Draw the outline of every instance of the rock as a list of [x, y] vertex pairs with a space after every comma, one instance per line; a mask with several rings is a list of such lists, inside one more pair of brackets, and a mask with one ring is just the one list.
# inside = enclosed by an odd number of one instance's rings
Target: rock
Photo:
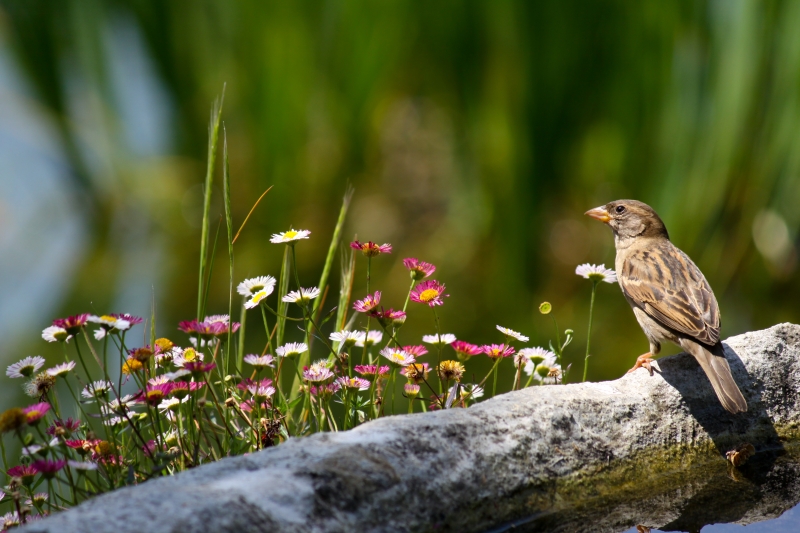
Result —
[[[651, 376], [643, 369], [611, 382], [535, 387], [499, 396], [470, 408], [384, 418], [347, 432], [319, 434], [246, 456], [226, 459], [171, 477], [162, 478], [98, 497], [72, 509], [26, 527], [25, 532], [110, 532], [173, 531], [190, 532], [481, 531], [513, 528], [517, 531], [619, 531], [640, 524], [650, 527], [694, 527], [709, 520], [747, 522], [762, 520], [795, 504], [800, 496], [799, 474], [794, 448], [783, 442], [797, 437], [800, 420], [800, 325], [782, 324], [769, 329], [733, 337], [726, 342], [726, 356], [749, 406], [749, 412], [732, 416], [721, 407], [706, 377], [691, 355], [681, 354], [659, 360], [661, 372]], [[754, 444], [757, 453], [740, 471], [727, 464], [724, 454], [744, 442]], [[734, 500], [715, 510], [724, 493], [736, 493]], [[726, 483], [738, 490], [718, 491]]]

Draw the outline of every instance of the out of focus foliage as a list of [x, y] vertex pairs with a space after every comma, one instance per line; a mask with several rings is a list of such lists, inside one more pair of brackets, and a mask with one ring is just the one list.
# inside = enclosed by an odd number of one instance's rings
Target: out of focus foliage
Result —
[[[312, 230], [312, 238], [300, 251], [301, 279], [316, 283], [347, 181], [357, 189], [345, 236], [392, 243], [396, 253], [373, 261], [373, 287], [383, 288], [388, 305], [401, 305], [408, 285], [401, 258], [414, 256], [434, 263], [451, 296], [441, 311], [444, 330], [474, 342], [498, 341], [495, 323], [532, 335], [532, 344], [548, 344], [552, 324], [536, 310], [541, 300], [551, 301], [560, 326], [575, 328], [576, 337], [567, 354], [580, 368], [591, 284], [573, 274], [579, 262], [614, 264], [611, 232], [582, 215], [585, 210], [618, 198], [636, 198], [651, 204], [664, 218], [673, 241], [695, 259], [717, 293], [722, 308], [723, 336], [800, 318], [797, 244], [800, 210], [800, 2], [525, 1], [310, 1], [306, 2], [114, 1], [0, 2], [0, 94], [19, 120], [0, 125], [2, 139], [24, 137], [34, 144], [47, 131], [47, 153], [59, 153], [58, 180], [34, 190], [28, 168], [38, 158], [0, 148], [0, 176], [0, 246], [5, 316], [24, 305], [31, 311], [15, 324], [8, 360], [52, 349], [37, 337], [53, 317], [81, 312], [128, 312], [147, 316], [154, 300], [160, 336], [178, 337], [177, 320], [194, 318], [201, 199], [209, 105], [227, 83], [223, 115], [230, 149], [235, 221], [240, 223], [260, 193], [274, 185], [236, 244], [236, 278], [278, 273], [282, 248], [268, 245], [268, 234], [294, 227]], [[616, 285], [598, 289], [590, 380], [618, 377], [648, 346]], [[57, 212], [81, 229], [60, 256], [29, 255], [63, 224]], [[220, 245], [209, 312], [227, 310], [226, 250]], [[22, 260], [56, 269], [44, 288], [36, 268], [12, 270]], [[45, 194], [47, 189], [62, 191], [46, 206], [15, 197]], [[364, 296], [363, 271], [358, 272], [354, 297]], [[13, 291], [25, 281], [41, 293]], [[21, 231], [37, 220], [37, 232]]]

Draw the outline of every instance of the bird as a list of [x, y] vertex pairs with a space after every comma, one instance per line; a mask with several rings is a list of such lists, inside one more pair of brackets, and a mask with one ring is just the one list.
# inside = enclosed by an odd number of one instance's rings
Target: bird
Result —
[[722, 406], [732, 414], [747, 411], [747, 403], [732, 375], [720, 337], [720, 312], [714, 293], [701, 271], [688, 256], [671, 242], [665, 225], [653, 208], [642, 202], [634, 200], [616, 200], [590, 210], [584, 214], [608, 225], [613, 232], [616, 250], [615, 269], [620, 287], [649, 343], [650, 351], [638, 357], [635, 365], [628, 372], [644, 367], [652, 373], [650, 364], [659, 352], [664, 341], [669, 341], [679, 346], [695, 358], [707, 376]]

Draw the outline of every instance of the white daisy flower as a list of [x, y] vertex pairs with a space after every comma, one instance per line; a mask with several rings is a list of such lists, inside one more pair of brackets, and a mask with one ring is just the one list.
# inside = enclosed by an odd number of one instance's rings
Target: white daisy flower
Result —
[[579, 265], [576, 269], [576, 274], [590, 280], [597, 281], [603, 281], [609, 283], [616, 283], [617, 279], [615, 271], [606, 268], [604, 264], [597, 265], [587, 264]]
[[103, 420], [103, 423], [107, 426], [114, 426], [122, 424], [126, 422], [126, 419], [123, 418], [118, 416], [116, 416]]
[[100, 316], [94, 315], [90, 315], [87, 319], [87, 321], [101, 325], [105, 329], [110, 330], [125, 331], [131, 328], [131, 323], [127, 320], [109, 315], [104, 315]]
[[309, 288], [301, 288], [297, 291], [291, 291], [281, 299], [285, 302], [292, 303], [305, 304], [319, 296], [320, 290], [316, 287]]
[[67, 333], [66, 329], [58, 326], [51, 326], [46, 328], [42, 332], [42, 338], [48, 342], [68, 342], [72, 336]]
[[244, 297], [253, 297], [257, 292], [266, 291], [267, 295], [271, 294], [273, 291], [277, 280], [271, 276], [258, 276], [258, 277], [246, 279], [237, 286], [237, 292]]
[[247, 363], [256, 368], [274, 367], [274, 360], [273, 356], [268, 354], [261, 356], [254, 354], [249, 354], [243, 357], [243, 361]]
[[431, 335], [424, 335], [422, 338], [423, 342], [434, 345], [448, 345], [452, 343], [457, 340], [455, 334], [443, 334], [441, 335], [435, 334]]
[[461, 394], [462, 398], [467, 398], [467, 396], [469, 400], [475, 400], [482, 397], [484, 394], [484, 389], [477, 384], [464, 384], [461, 388]]
[[170, 350], [165, 352], [159, 353], [154, 354], [154, 359], [157, 366], [164, 366], [172, 362], [176, 356], [183, 353], [183, 349], [179, 347], [175, 346]]
[[388, 346], [379, 352], [381, 355], [390, 361], [401, 366], [407, 366], [415, 362], [415, 357], [404, 350], [400, 348], [393, 348]]
[[524, 365], [523, 371], [530, 376], [538, 365], [543, 364], [549, 367], [556, 364], [556, 356], [552, 351], [539, 347], [534, 347], [532, 348], [523, 348], [515, 355], [515, 365], [518, 366], [523, 363]]
[[260, 304], [260, 302], [267, 298], [272, 291], [268, 291], [265, 289], [254, 294], [244, 305], [245, 309], [250, 309], [254, 308]]
[[381, 342], [383, 337], [383, 332], [376, 330], [371, 330], [367, 333], [363, 332], [357, 332], [358, 338], [356, 342], [356, 346], [360, 347], [364, 347], [366, 341], [367, 347], [377, 344]]
[[308, 346], [304, 343], [288, 343], [276, 349], [276, 354], [281, 357], [289, 357], [301, 354], [308, 351]]
[[311, 382], [324, 382], [334, 377], [334, 373], [328, 368], [328, 360], [318, 360], [303, 371], [302, 375], [304, 380]]
[[188, 362], [198, 362], [204, 360], [204, 356], [203, 352], [197, 351], [192, 348], [188, 348], [184, 350], [179, 354], [173, 357], [173, 362], [174, 366], [180, 368], [184, 366]]
[[191, 371], [181, 368], [178, 370], [164, 374], [164, 377], [169, 381], [177, 381], [186, 376], [191, 376]]
[[45, 364], [45, 359], [40, 356], [28, 356], [16, 363], [9, 365], [6, 372], [7, 376], [13, 378], [18, 378], [29, 377], [39, 370]]
[[302, 239], [307, 239], [311, 232], [308, 230], [297, 230], [291, 229], [283, 233], [273, 234], [270, 240], [271, 243], [287, 243], [296, 241]]
[[99, 380], [94, 382], [87, 385], [81, 392], [81, 394], [84, 398], [91, 399], [105, 395], [112, 388], [112, 384], [110, 382], [103, 380]]
[[95, 463], [89, 462], [84, 462], [72, 460], [68, 460], [67, 463], [70, 468], [78, 470], [90, 471], [91, 470], [97, 470], [99, 466]]
[[529, 339], [529, 337], [525, 336], [518, 332], [501, 326], [497, 324], [496, 328], [505, 335], [509, 337], [513, 338], [522, 342], [527, 342]]
[[215, 345], [218, 341], [216, 337], [208, 339], [202, 339], [198, 342], [197, 337], [189, 337], [189, 340], [193, 347], [196, 348], [200, 347], [201, 348], [211, 347]]
[[229, 315], [226, 314], [216, 315], [205, 316], [204, 323], [208, 324], [215, 323], [221, 323], [229, 325], [230, 321]]
[[94, 331], [93, 335], [96, 340], [101, 340], [105, 337], [107, 333], [105, 329], [101, 328], [99, 328]]
[[76, 363], [74, 361], [70, 361], [55, 366], [47, 370], [46, 371], [48, 375], [55, 377], [67, 374], [71, 371], [76, 367]]
[[[176, 410], [180, 407], [181, 402], [182, 401], [178, 399], [173, 397], [161, 401], [158, 405], [158, 409], [163, 412], [171, 411]], [[190, 396], [186, 396], [185, 400], [188, 400]]]
[[344, 330], [336, 332], [330, 334], [329, 339], [332, 341], [338, 342], [346, 346], [353, 346], [358, 340], [361, 333], [357, 331], [353, 331]]

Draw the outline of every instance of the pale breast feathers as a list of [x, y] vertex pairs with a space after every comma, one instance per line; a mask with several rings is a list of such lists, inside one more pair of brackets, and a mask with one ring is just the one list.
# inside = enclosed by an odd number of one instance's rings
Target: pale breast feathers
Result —
[[657, 247], [633, 252], [624, 260], [619, 282], [624, 294], [649, 315], [670, 328], [691, 337], [707, 345], [715, 345], [719, 340], [720, 319], [718, 306], [712, 290], [701, 272], [687, 256], [668, 241]]

